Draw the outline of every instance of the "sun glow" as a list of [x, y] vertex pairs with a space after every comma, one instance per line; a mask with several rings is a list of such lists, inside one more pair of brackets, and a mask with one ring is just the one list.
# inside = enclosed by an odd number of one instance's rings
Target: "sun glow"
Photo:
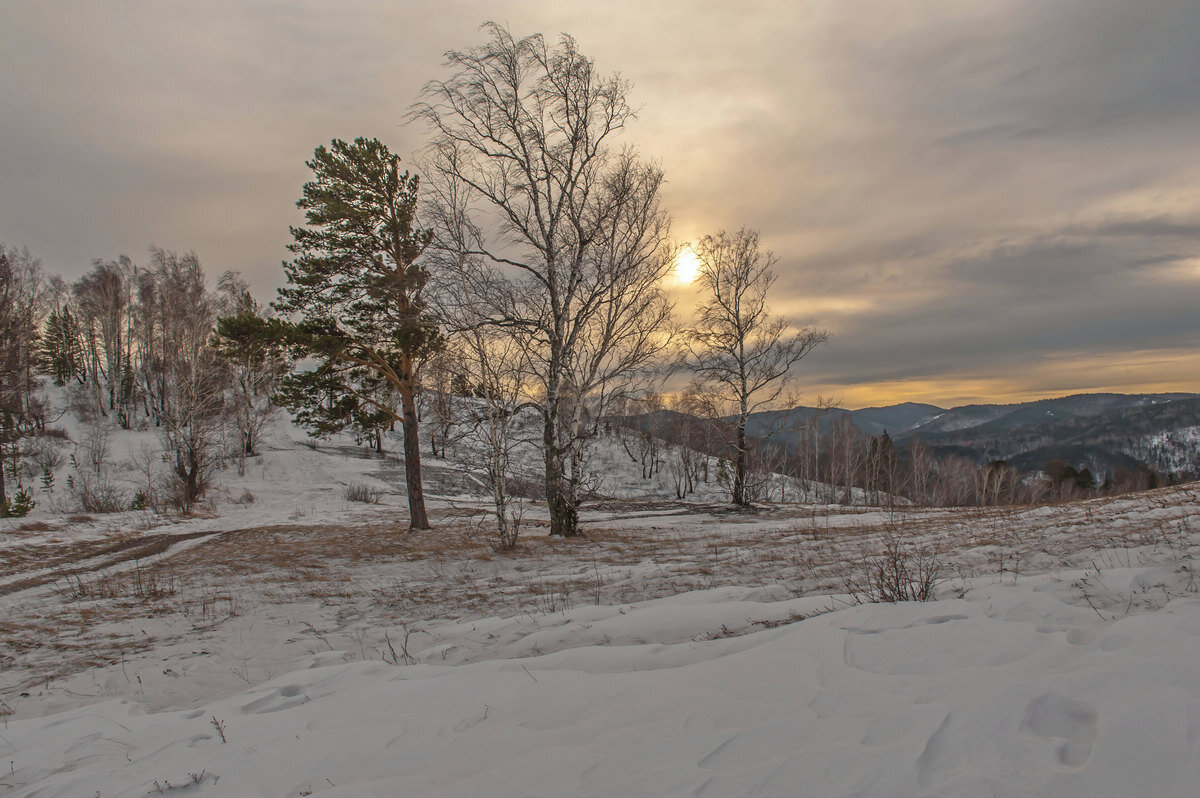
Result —
[[674, 274], [676, 282], [680, 284], [688, 284], [693, 283], [700, 271], [701, 263], [695, 252], [689, 247], [683, 247], [675, 257]]

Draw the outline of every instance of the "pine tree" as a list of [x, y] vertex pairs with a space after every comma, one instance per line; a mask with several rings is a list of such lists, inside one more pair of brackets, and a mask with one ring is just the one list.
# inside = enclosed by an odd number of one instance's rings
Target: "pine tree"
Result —
[[[307, 165], [315, 172], [297, 205], [306, 211], [307, 227], [292, 227], [294, 260], [283, 265], [288, 279], [274, 306], [291, 319], [279, 326], [295, 356], [318, 360], [316, 369], [291, 374], [285, 394], [302, 407], [318, 396], [332, 393], [335, 399], [326, 409], [344, 413], [348, 422], [360, 421], [367, 405], [402, 425], [411, 529], [429, 528], [423, 495], [416, 403], [416, 366], [438, 345], [439, 335], [421, 294], [429, 276], [420, 258], [432, 239], [432, 232], [415, 227], [418, 178], [400, 170], [400, 159], [377, 140], [360, 138], [349, 144], [338, 139], [318, 148]], [[379, 392], [364, 390], [374, 380], [381, 380], [401, 397], [399, 411], [380, 398]], [[324, 409], [312, 419], [330, 423]]]

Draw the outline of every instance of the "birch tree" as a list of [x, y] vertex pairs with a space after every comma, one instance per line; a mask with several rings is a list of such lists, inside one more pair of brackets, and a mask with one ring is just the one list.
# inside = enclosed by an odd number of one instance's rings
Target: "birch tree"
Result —
[[579, 531], [578, 506], [583, 497], [585, 445], [595, 434], [606, 402], [623, 392], [662, 352], [667, 338], [662, 332], [672, 311], [660, 285], [672, 262], [668, 217], [659, 204], [661, 169], [614, 145], [635, 114], [628, 101], [629, 85], [618, 76], [601, 74], [568, 35], [551, 47], [540, 34], [518, 39], [499, 24], [483, 26], [491, 39], [480, 47], [446, 53], [451, 76], [429, 83], [412, 116], [427, 123], [433, 132], [427, 173], [441, 207], [440, 245], [461, 258], [479, 258], [494, 290], [476, 299], [489, 325], [526, 344], [534, 380], [531, 396], [542, 416], [542, 445], [551, 534], [569, 536]]
[[195, 253], [178, 254], [167, 250], [153, 249], [152, 259], [158, 280], [162, 306], [169, 309], [162, 334], [164, 358], [164, 386], [160, 429], [165, 451], [171, 462], [170, 484], [172, 499], [184, 512], [190, 511], [207, 491], [221, 455], [221, 441], [225, 420], [225, 392], [229, 385], [229, 371], [210, 343], [216, 318], [216, 301], [207, 291], [203, 270]]
[[749, 415], [776, 402], [790, 384], [792, 368], [814, 348], [828, 340], [828, 332], [806, 327], [794, 328], [788, 320], [771, 316], [767, 306], [768, 294], [777, 277], [773, 267], [777, 260], [771, 252], [761, 250], [758, 232], [743, 229], [730, 235], [724, 231], [702, 238], [693, 248], [700, 262], [697, 279], [703, 298], [697, 310], [697, 325], [688, 334], [690, 365], [703, 389], [733, 407], [734, 459], [731, 486], [732, 502], [745, 507], [750, 501], [747, 490], [748, 452], [746, 429]]

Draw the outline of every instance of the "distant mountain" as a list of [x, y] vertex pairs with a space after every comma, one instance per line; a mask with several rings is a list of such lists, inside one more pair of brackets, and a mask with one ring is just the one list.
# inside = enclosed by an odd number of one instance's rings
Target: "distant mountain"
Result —
[[[955, 454], [980, 462], [1003, 460], [1023, 471], [1037, 471], [1051, 459], [1062, 459], [1100, 475], [1110, 474], [1118, 467], [1130, 468], [1144, 462], [1161, 472], [1185, 475], [1200, 475], [1200, 395], [1184, 393], [1134, 394], [1081, 394], [1014, 404], [972, 404], [944, 410], [927, 405], [907, 404], [845, 412], [862, 432], [878, 436], [884, 427], [898, 444], [917, 436], [941, 454]], [[786, 432], [775, 439], [790, 444]]]
[[[1102, 476], [1143, 462], [1164, 473], [1200, 476], [1200, 395], [1187, 393], [1127, 394], [1084, 394], [1012, 404], [974, 404], [945, 409], [929, 404], [908, 403], [854, 410], [801, 407], [752, 414], [748, 424], [747, 435], [789, 448], [800, 444], [815, 420], [824, 436], [838, 419], [847, 418], [862, 432], [876, 437], [886, 431], [901, 451], [908, 440], [916, 436], [942, 454], [956, 454], [982, 463], [1001, 459], [1024, 471], [1037, 471], [1051, 459], [1061, 458]], [[674, 432], [691, 426], [694, 440], [703, 422], [668, 410], [642, 417], [630, 417], [622, 423], [670, 438], [678, 437]], [[711, 437], [712, 429], [699, 435]]]
[[748, 433], [755, 437], [771, 437], [775, 434], [800, 427], [810, 424], [814, 418], [819, 420], [823, 432], [827, 432], [837, 418], [848, 416], [859, 429], [871, 435], [879, 435], [886, 431], [894, 438], [898, 432], [916, 428], [948, 411], [931, 404], [903, 403], [897, 405], [849, 410], [839, 408], [821, 409], [803, 406], [784, 411], [768, 411], [752, 414], [748, 424]]
[[886, 431], [893, 435], [898, 432], [915, 428], [929, 421], [945, 411], [935, 405], [912, 403], [903, 403], [891, 406], [866, 408], [849, 412], [851, 420], [863, 431], [869, 434], [879, 435]]
[[[803, 443], [811, 446], [810, 430], [815, 421], [824, 437], [838, 420], [847, 418], [864, 433], [879, 437], [885, 430], [902, 453], [911, 437], [920, 438], [940, 455], [957, 455], [980, 463], [1002, 460], [1025, 472], [1034, 472], [1059, 457], [1102, 478], [1118, 468], [1132, 468], [1143, 462], [1160, 472], [1182, 475], [1200, 475], [1200, 394], [1079, 394], [1043, 400], [1005, 404], [966, 404], [948, 409], [911, 402], [859, 409], [797, 407], [752, 414], [745, 433], [751, 438], [763, 439], [790, 450]], [[715, 428], [692, 416], [661, 409], [655, 413], [624, 418], [619, 423], [670, 440], [688, 439], [689, 445], [716, 455], [726, 451], [726, 442]]]
[[1082, 394], [1008, 405], [967, 405], [948, 410], [926, 422], [893, 434], [896, 439], [918, 434], [925, 438], [945, 433], [962, 432], [968, 430], [987, 433], [1002, 433], [1039, 427], [1070, 419], [1097, 417], [1180, 400], [1197, 398], [1195, 394], [1168, 393], [1136, 395], [1112, 394]]
[[984, 423], [947, 431], [931, 429], [928, 424], [911, 431], [936, 449], [952, 450], [982, 461], [1002, 459], [1023, 470], [1037, 470], [1050, 459], [1061, 458], [1078, 467], [1086, 466], [1096, 473], [1111, 473], [1114, 469], [1145, 462], [1159, 471], [1186, 474], [1200, 474], [1200, 396], [1189, 394], [1126, 395], [1102, 394], [1075, 396], [1011, 406], [1011, 411]]
[[1012, 410], [1015, 405], [986, 405], [973, 404], [953, 408], [942, 412], [920, 423], [907, 428], [896, 430], [894, 437], [905, 438], [920, 430], [926, 434], [955, 431], [972, 428], [996, 420]]

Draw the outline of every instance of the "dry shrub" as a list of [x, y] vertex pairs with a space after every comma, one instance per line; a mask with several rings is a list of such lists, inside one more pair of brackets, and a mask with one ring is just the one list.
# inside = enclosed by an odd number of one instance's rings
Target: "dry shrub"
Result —
[[536, 501], [546, 501], [546, 490], [544, 481], [534, 478], [528, 478], [520, 476], [512, 476], [507, 479], [506, 484], [508, 494], [514, 497]]
[[106, 479], [81, 476], [75, 483], [75, 494], [84, 512], [106, 514], [124, 511], [128, 508], [129, 502], [122, 491]]
[[373, 504], [378, 504], [382, 496], [382, 491], [364, 483], [351, 483], [346, 486], [344, 495], [347, 501], [358, 502]]
[[40, 471], [55, 471], [63, 465], [65, 459], [60, 449], [52, 442], [40, 440], [36, 440], [29, 453], [30, 458]]
[[76, 571], [67, 571], [54, 584], [55, 591], [66, 601], [102, 600], [135, 598], [145, 601], [157, 601], [177, 594], [179, 590], [176, 578], [157, 569], [143, 567], [139, 562], [135, 561], [133, 570], [125, 572], [101, 572], [92, 574]]
[[906, 539], [893, 527], [889, 527], [882, 537], [883, 545], [881, 551], [873, 551], [864, 546], [860, 550], [860, 556], [852, 562], [843, 564], [840, 574], [845, 591], [857, 603], [886, 603], [933, 600], [939, 583], [942, 565], [938, 551], [932, 546], [922, 545]]

